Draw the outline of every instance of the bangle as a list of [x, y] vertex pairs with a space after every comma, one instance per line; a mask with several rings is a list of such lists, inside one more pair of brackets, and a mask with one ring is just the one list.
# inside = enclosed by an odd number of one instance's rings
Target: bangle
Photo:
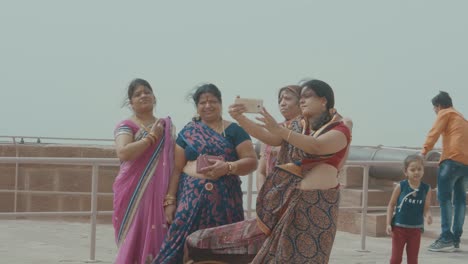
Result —
[[233, 166], [231, 162], [226, 162], [228, 166], [228, 168], [227, 175], [231, 174], [233, 170]]
[[291, 136], [292, 130], [290, 130], [287, 137], [286, 141], [289, 142], [290, 136]]
[[169, 205], [175, 205], [176, 204], [176, 200], [167, 200], [163, 202], [163, 207], [165, 207]]
[[165, 196], [165, 200], [176, 200], [176, 196], [168, 194]]

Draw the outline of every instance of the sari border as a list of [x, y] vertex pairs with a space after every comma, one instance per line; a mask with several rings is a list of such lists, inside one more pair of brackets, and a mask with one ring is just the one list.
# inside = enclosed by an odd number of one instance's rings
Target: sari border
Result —
[[256, 222], [258, 227], [266, 236], [270, 236], [272, 230], [258, 217], [256, 217]]

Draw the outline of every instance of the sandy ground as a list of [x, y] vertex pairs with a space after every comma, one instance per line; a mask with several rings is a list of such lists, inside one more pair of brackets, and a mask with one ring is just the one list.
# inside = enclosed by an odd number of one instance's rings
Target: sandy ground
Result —
[[[0, 263], [19, 264], [39, 263], [44, 264], [55, 263], [66, 264], [89, 263], [90, 225], [86, 223], [81, 223], [58, 221], [16, 220], [0, 220]], [[359, 263], [364, 264], [389, 262], [391, 247], [391, 241], [390, 237], [379, 238], [367, 237], [366, 242], [367, 252], [359, 252], [361, 239], [359, 235], [342, 232], [338, 232], [336, 238], [331, 258], [330, 263]], [[419, 258], [421, 263], [437, 264], [444, 263], [468, 263], [468, 236], [464, 234], [460, 251], [451, 253], [435, 253], [427, 251], [427, 247], [437, 235], [440, 223], [436, 217], [434, 223], [423, 236]], [[97, 226], [96, 257], [96, 263], [112, 263], [116, 252], [116, 248], [113, 238], [113, 229], [111, 224], [101, 224]]]

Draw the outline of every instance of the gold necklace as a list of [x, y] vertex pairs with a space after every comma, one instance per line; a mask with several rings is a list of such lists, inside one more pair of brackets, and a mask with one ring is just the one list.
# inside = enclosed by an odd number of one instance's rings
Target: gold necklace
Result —
[[224, 122], [221, 118], [221, 124], [217, 127], [219, 128], [212, 128], [213, 130], [219, 134], [223, 135], [223, 137], [226, 137], [225, 132]]
[[[148, 124], [150, 125], [146, 125], [141, 121], [143, 120], [139, 119], [136, 115], [134, 116], [137, 121], [138, 125], [144, 130], [148, 133], [150, 133], [149, 129], [147, 128], [155, 122]], [[153, 118], [154, 120], [154, 117]]]

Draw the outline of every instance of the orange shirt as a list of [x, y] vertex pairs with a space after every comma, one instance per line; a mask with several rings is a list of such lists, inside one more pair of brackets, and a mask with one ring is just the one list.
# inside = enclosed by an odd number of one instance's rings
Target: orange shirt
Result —
[[429, 132], [423, 147], [422, 154], [425, 155], [428, 151], [432, 150], [440, 135], [442, 135], [442, 152], [440, 162], [449, 159], [468, 165], [468, 121], [464, 118], [462, 114], [457, 111], [452, 107], [439, 110], [435, 123]]

